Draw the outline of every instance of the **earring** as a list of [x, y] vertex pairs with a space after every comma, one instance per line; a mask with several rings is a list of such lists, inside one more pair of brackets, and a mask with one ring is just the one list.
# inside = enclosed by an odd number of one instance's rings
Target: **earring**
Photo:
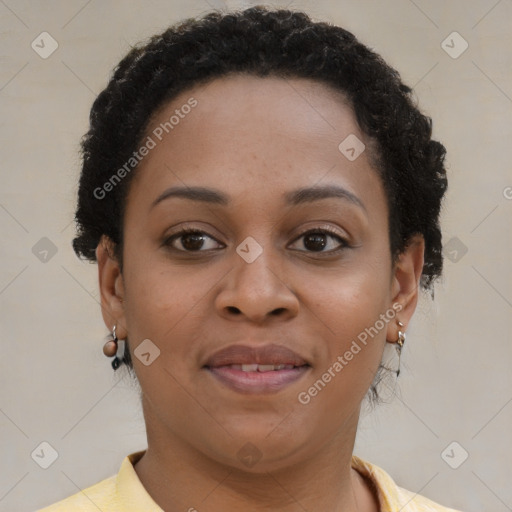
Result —
[[116, 325], [113, 326], [112, 336], [113, 338], [109, 340], [105, 343], [103, 348], [103, 352], [107, 357], [111, 357], [115, 356], [111, 363], [114, 370], [118, 369], [120, 365], [120, 361], [116, 354], [118, 349], [118, 339], [116, 335]]
[[[398, 354], [399, 361], [398, 362], [398, 368], [396, 372], [397, 377], [397, 379], [400, 373], [400, 370], [401, 352], [404, 345], [406, 338], [406, 333], [400, 330], [398, 332], [398, 338], [396, 342], [396, 350]], [[397, 320], [397, 323], [400, 328], [404, 327], [403, 323]]]

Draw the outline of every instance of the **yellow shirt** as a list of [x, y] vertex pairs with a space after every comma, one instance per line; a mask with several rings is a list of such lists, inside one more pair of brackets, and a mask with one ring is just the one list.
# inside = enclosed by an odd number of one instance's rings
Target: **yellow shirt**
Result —
[[[96, 512], [100, 511], [105, 512], [163, 512], [147, 492], [140, 481], [134, 468], [134, 464], [141, 458], [145, 450], [129, 454], [122, 462], [119, 473], [108, 478], [78, 493], [45, 508], [37, 512]], [[381, 512], [459, 512], [454, 509], [443, 507], [424, 497], [398, 487], [387, 473], [380, 468], [353, 455], [352, 460], [352, 467], [374, 484], [377, 491]]]

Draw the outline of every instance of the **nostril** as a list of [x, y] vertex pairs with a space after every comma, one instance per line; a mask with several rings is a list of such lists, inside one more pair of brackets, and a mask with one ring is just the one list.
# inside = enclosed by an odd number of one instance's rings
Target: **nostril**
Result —
[[239, 314], [242, 312], [239, 309], [233, 306], [228, 306], [227, 308], [229, 312], [237, 314]]

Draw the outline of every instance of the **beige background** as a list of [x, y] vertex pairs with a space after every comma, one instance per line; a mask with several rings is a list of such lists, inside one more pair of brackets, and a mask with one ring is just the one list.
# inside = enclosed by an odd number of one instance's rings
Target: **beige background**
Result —
[[[145, 432], [135, 386], [124, 376], [114, 375], [101, 350], [106, 331], [99, 312], [96, 266], [78, 261], [71, 249], [72, 219], [79, 166], [78, 143], [88, 124], [88, 112], [95, 97], [106, 84], [111, 69], [133, 44], [183, 17], [202, 14], [212, 7], [240, 7], [251, 2], [202, 0], [100, 1], [26, 1], [4, 0], [0, 2], [1, 61], [0, 74], [1, 135], [0, 244], [0, 337], [1, 341], [0, 434], [2, 465], [0, 480], [0, 510], [24, 512], [52, 503], [115, 473], [124, 455], [145, 448]], [[512, 1], [504, 0], [293, 1], [272, 2], [272, 5], [306, 9], [313, 17], [342, 25], [384, 56], [414, 88], [422, 107], [433, 117], [435, 134], [448, 148], [449, 191], [443, 217], [444, 242], [450, 241], [444, 279], [437, 285], [435, 303], [423, 298], [408, 332], [397, 396], [364, 416], [358, 436], [356, 453], [385, 468], [400, 485], [467, 512], [512, 510], [512, 440], [511, 308], [512, 304], [511, 230], [512, 196], [511, 148], [512, 134]], [[48, 59], [42, 59], [30, 46], [42, 31], [48, 31], [60, 46]], [[58, 459], [45, 471], [30, 456], [44, 440], [57, 450]], [[455, 30], [470, 44], [467, 50], [455, 60], [440, 45]], [[43, 236], [51, 240], [58, 251], [44, 264], [32, 251]], [[455, 465], [467, 450], [469, 458], [455, 470], [440, 456], [451, 442], [458, 442], [449, 459]]]

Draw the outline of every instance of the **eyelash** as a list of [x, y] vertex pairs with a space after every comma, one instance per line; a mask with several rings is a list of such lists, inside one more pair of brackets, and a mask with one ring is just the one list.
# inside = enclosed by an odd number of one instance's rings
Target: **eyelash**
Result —
[[[309, 229], [299, 234], [294, 240], [294, 242], [309, 234], [323, 234], [328, 235], [338, 240], [340, 244], [340, 247], [334, 250], [326, 251], [312, 251], [302, 250], [299, 252], [304, 252], [316, 254], [327, 254], [331, 255], [336, 254], [349, 247], [349, 243], [334, 230], [327, 227], [323, 227], [321, 228], [317, 228]], [[174, 234], [166, 239], [165, 240], [163, 245], [168, 247], [173, 250], [179, 252], [192, 254], [196, 253], [207, 252], [210, 250], [205, 250], [189, 251], [181, 249], [177, 249], [171, 245], [173, 241], [189, 234], [198, 234], [205, 235], [219, 243], [215, 238], [204, 231], [198, 229], [188, 228], [184, 227]]]

